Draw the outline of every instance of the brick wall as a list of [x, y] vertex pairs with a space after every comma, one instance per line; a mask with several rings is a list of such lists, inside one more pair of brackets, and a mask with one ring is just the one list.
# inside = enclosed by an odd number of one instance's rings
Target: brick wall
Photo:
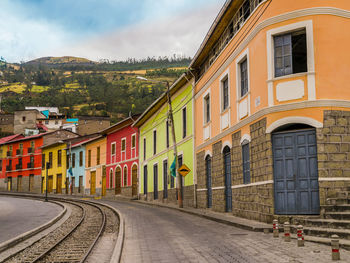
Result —
[[350, 178], [350, 111], [334, 111], [326, 110], [324, 113], [324, 127], [317, 130], [318, 165], [318, 171], [320, 180], [319, 184], [320, 188], [320, 204], [324, 206], [326, 198], [331, 197], [336, 197], [337, 192], [349, 190], [350, 185], [349, 181], [322, 181], [322, 178], [332, 178], [341, 177]]

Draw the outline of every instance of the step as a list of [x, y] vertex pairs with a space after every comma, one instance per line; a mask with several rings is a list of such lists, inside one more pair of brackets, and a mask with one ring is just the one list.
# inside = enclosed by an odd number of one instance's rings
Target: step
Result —
[[[304, 231], [305, 235], [310, 236], [320, 237], [325, 238], [329, 238], [333, 235], [338, 235], [340, 239], [342, 239], [350, 241], [350, 230], [346, 229], [323, 228], [321, 227], [304, 227]], [[293, 233], [296, 233], [296, 226], [293, 226], [292, 231], [293, 229]]]
[[327, 205], [321, 206], [321, 209], [324, 209], [325, 212], [346, 212], [346, 211], [350, 212], [350, 204], [339, 204], [335, 205]]
[[350, 212], [326, 212], [324, 215], [325, 219], [329, 219], [346, 220], [350, 220]]
[[319, 227], [326, 228], [345, 229], [350, 229], [350, 220], [345, 220], [327, 219], [305, 219], [304, 222], [304, 226], [307, 227]]
[[350, 198], [327, 198], [326, 202], [328, 206], [329, 205], [335, 205], [346, 204], [350, 204]]

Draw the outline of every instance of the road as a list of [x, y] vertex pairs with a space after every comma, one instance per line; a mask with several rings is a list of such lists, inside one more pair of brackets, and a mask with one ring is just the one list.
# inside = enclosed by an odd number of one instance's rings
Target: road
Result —
[[61, 207], [55, 204], [49, 202], [47, 203], [42, 201], [27, 199], [8, 197], [0, 196], [0, 243], [15, 237], [19, 235], [35, 228], [49, 221], [56, 216], [62, 211]]
[[[125, 239], [122, 262], [126, 263], [139, 262], [234, 262], [274, 262], [278, 263], [287, 262], [316, 262], [321, 263], [330, 261], [330, 247], [308, 242], [304, 248], [297, 248], [295, 239], [288, 243], [284, 242], [282, 238], [276, 239], [270, 234], [266, 234], [248, 231], [170, 209], [145, 205], [134, 202], [112, 201], [103, 201], [119, 209], [125, 219]], [[350, 259], [350, 253], [342, 250], [342, 258]], [[343, 260], [339, 262], [349, 262]]]

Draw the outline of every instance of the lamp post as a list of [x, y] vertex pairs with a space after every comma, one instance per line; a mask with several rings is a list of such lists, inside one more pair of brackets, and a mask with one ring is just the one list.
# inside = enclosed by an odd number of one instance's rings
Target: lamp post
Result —
[[182, 185], [180, 176], [178, 172], [177, 173], [178, 168], [177, 155], [177, 150], [175, 132], [174, 121], [172, 107], [170, 91], [170, 86], [168, 81], [164, 81], [150, 80], [146, 78], [138, 76], [136, 78], [141, 80], [154, 82], [157, 83], [161, 83], [166, 84], [167, 88], [167, 97], [169, 108], [169, 117], [171, 125], [172, 136], [173, 142], [173, 148], [175, 164], [177, 190], [178, 198], [178, 206], [183, 209], [182, 190]]

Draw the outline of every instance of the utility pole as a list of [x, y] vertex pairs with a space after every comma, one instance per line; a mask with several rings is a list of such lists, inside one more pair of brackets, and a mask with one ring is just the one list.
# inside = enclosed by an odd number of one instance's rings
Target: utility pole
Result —
[[46, 162], [46, 177], [45, 181], [46, 181], [45, 198], [46, 203], [48, 200], [48, 171], [50, 163], [48, 162]]
[[166, 81], [167, 87], [167, 95], [169, 107], [169, 115], [171, 126], [173, 143], [173, 147], [175, 163], [175, 170], [176, 172], [177, 186], [178, 202], [179, 208], [183, 208], [182, 191], [182, 187], [180, 175], [177, 171], [178, 169], [177, 150], [176, 142], [175, 131], [173, 115], [172, 108], [170, 90], [169, 83], [170, 82]]

